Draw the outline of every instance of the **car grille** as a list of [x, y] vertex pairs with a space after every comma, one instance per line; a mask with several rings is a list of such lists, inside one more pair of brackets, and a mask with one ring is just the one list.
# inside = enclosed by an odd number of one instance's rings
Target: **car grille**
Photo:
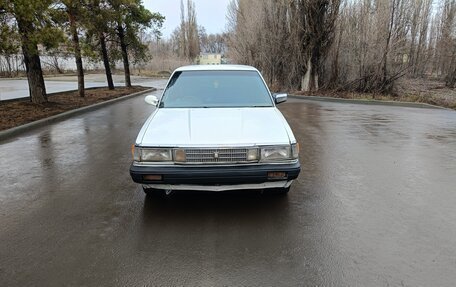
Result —
[[185, 149], [186, 157], [186, 163], [201, 163], [205, 164], [216, 163], [245, 163], [252, 162], [247, 160], [247, 149], [243, 148], [220, 148], [216, 149]]

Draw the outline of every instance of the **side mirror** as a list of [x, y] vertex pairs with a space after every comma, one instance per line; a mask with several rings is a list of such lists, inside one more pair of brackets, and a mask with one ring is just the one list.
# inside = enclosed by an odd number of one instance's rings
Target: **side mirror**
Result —
[[287, 94], [285, 93], [278, 93], [276, 94], [277, 93], [273, 94], [274, 99], [276, 104], [279, 104], [284, 102], [287, 101]]
[[149, 95], [145, 97], [145, 101], [146, 103], [151, 105], [156, 106], [158, 105], [158, 101], [159, 101], [157, 97], [153, 95]]

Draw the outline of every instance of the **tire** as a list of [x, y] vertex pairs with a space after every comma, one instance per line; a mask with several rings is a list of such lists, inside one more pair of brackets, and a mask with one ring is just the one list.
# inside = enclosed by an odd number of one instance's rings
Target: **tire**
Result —
[[279, 196], [286, 196], [288, 193], [290, 189], [290, 185], [289, 187], [281, 188], [274, 188], [268, 189], [267, 188], [266, 193]]
[[165, 190], [151, 188], [147, 188], [143, 187], [143, 190], [146, 195], [146, 197], [151, 198], [164, 198], [166, 194], [165, 191]]

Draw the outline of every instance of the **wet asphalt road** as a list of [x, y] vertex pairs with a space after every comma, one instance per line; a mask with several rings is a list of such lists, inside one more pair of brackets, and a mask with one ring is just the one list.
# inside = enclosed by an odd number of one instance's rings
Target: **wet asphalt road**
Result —
[[290, 123], [301, 146], [302, 173], [287, 197], [266, 196], [257, 193], [203, 194], [177, 194], [166, 200], [145, 200], [143, 193], [131, 180], [128, 171], [130, 160], [130, 146], [151, 109], [143, 101], [143, 97], [138, 97], [21, 135], [0, 144], [0, 286], [295, 286], [455, 286], [456, 276], [456, 111], [345, 104], [291, 100], [280, 107]]

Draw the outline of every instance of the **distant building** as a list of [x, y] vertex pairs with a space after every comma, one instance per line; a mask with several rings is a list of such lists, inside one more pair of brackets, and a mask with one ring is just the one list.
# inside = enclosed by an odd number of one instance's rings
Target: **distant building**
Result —
[[218, 65], [223, 64], [225, 63], [224, 59], [224, 55], [220, 54], [215, 54], [203, 53], [199, 55], [196, 61], [197, 64], [202, 65]]

